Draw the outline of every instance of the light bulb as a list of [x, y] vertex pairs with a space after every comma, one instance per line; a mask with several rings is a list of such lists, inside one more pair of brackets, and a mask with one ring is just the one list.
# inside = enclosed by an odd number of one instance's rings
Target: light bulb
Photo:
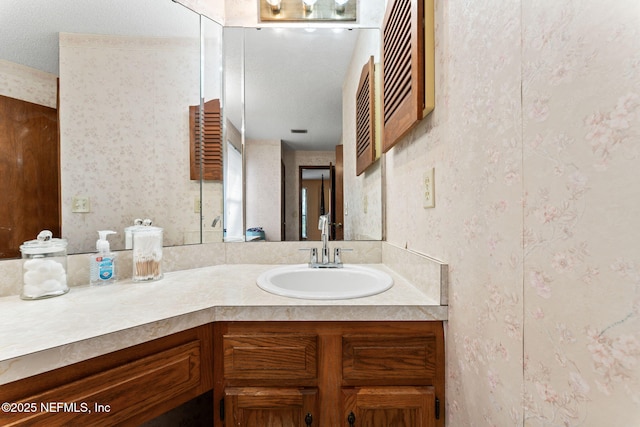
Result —
[[343, 14], [345, 11], [345, 6], [348, 2], [350, 0], [335, 0], [335, 7], [336, 13], [341, 14]]
[[317, 0], [303, 0], [303, 3], [305, 12], [309, 13], [312, 12], [314, 4], [315, 4]]
[[276, 14], [280, 12], [281, 8], [281, 0], [266, 0], [266, 1], [270, 6], [272, 13]]

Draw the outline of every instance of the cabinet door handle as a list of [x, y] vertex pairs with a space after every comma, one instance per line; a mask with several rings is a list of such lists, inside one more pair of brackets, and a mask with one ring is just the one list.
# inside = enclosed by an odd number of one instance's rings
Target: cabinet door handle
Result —
[[354, 427], [355, 426], [355, 422], [356, 418], [354, 413], [351, 411], [348, 416], [347, 418], [347, 422], [348, 422], [350, 427]]
[[311, 413], [308, 413], [305, 417], [305, 422], [306, 426], [311, 426], [313, 421], [313, 417], [312, 417]]

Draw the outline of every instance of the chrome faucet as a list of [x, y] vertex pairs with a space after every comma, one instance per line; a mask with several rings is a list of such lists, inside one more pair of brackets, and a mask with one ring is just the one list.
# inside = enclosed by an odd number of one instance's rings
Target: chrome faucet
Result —
[[329, 225], [330, 221], [329, 216], [331, 214], [323, 214], [325, 215], [320, 215], [319, 219], [318, 228], [321, 232], [322, 245], [321, 260], [322, 264], [329, 264], [329, 250], [328, 246], [329, 230]]
[[350, 251], [352, 249], [334, 248], [334, 261], [330, 263], [330, 251], [328, 245], [330, 218], [330, 214], [326, 214], [319, 217], [318, 228], [321, 231], [322, 245], [320, 257], [318, 257], [318, 252], [317, 248], [301, 249], [302, 250], [310, 250], [310, 255], [309, 268], [339, 268], [343, 267], [342, 258], [342, 251]]

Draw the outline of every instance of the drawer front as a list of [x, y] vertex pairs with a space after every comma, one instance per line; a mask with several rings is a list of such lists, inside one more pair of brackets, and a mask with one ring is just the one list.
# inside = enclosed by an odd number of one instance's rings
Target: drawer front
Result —
[[436, 349], [437, 345], [435, 335], [406, 336], [398, 335], [389, 336], [379, 335], [345, 335], [342, 340], [343, 356], [343, 383], [348, 384], [379, 384], [430, 385], [434, 383], [437, 371]]
[[279, 334], [239, 335], [231, 334], [223, 336], [224, 364], [224, 374], [226, 379], [265, 379], [269, 380], [286, 379], [313, 379], [317, 377], [317, 334]]
[[11, 414], [2, 421], [9, 425], [78, 425], [107, 426], [123, 422], [143, 409], [171, 399], [190, 389], [197, 387], [200, 382], [200, 342], [193, 341], [79, 380], [21, 400], [35, 404], [34, 410], [29, 413]]

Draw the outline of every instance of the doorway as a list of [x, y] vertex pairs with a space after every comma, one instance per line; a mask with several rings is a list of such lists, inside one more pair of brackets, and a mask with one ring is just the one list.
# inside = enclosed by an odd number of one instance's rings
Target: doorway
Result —
[[328, 166], [299, 166], [299, 187], [300, 191], [299, 204], [299, 232], [300, 240], [321, 240], [321, 233], [318, 229], [319, 216], [332, 212], [332, 197], [334, 184], [331, 179], [331, 171], [333, 167], [331, 164]]

